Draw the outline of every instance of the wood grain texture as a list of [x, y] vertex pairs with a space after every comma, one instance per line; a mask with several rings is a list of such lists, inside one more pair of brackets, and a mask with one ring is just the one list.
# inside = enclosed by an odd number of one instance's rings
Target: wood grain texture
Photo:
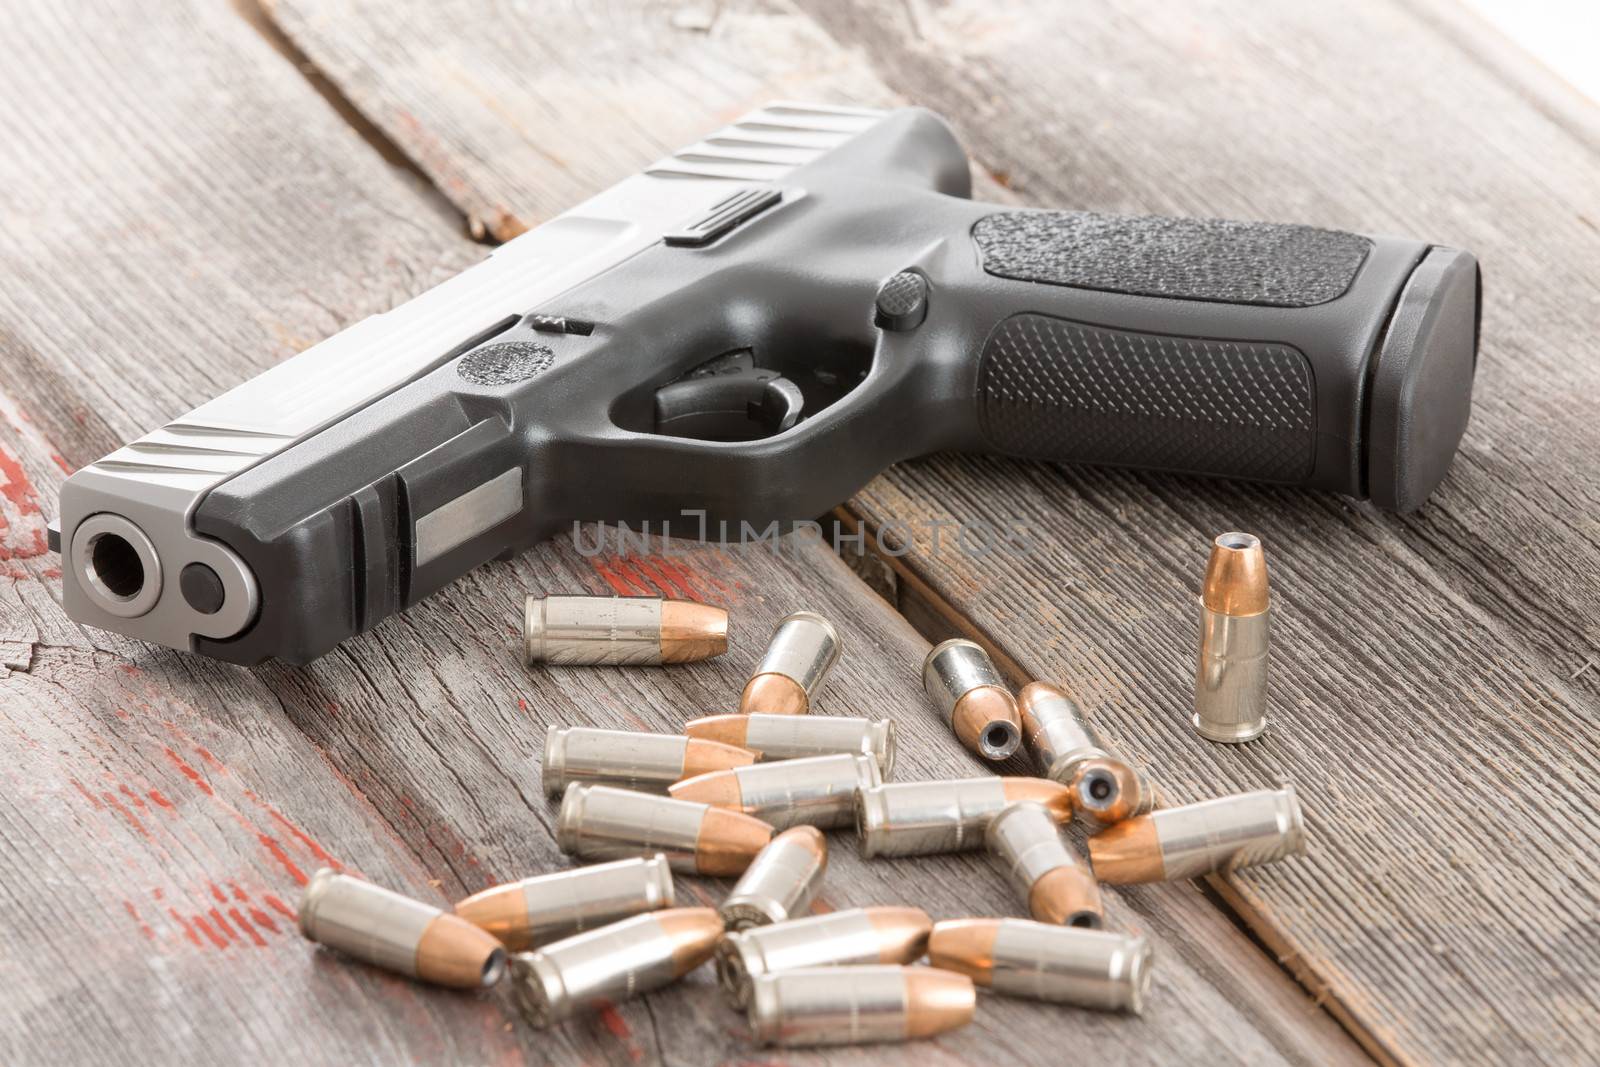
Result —
[[[1600, 387], [1592, 325], [1600, 308], [1600, 227], [1591, 204], [1600, 176], [1588, 114], [1444, 5], [1366, 0], [1340, 8], [1246, 4], [912, 2], [907, 5], [804, 3], [841, 53], [871, 62], [888, 93], [857, 100], [913, 99], [950, 115], [978, 161], [1026, 202], [1125, 212], [1278, 219], [1417, 236], [1471, 248], [1483, 258], [1488, 295], [1475, 415], [1452, 475], [1423, 512], [1402, 519], [1353, 502], [1280, 490], [977, 458], [943, 457], [899, 467], [851, 504], [870, 523], [981, 517], [1023, 520], [1039, 537], [1033, 555], [976, 559], [919, 543], [898, 563], [910, 610], [988, 638], [1021, 675], [1056, 678], [1081, 694], [1119, 744], [1148, 761], [1178, 800], [1293, 778], [1305, 796], [1314, 843], [1310, 858], [1218, 883], [1218, 892], [1379, 1057], [1409, 1061], [1573, 1062], [1600, 1053], [1594, 846], [1600, 832], [1589, 784], [1600, 757], [1595, 698], [1600, 686], [1594, 399]], [[510, 122], [484, 124], [456, 72], [509, 62], [542, 34], [564, 37], [573, 26], [646, 26], [641, 66], [668, 49], [705, 77], [719, 36], [681, 48], [668, 32], [677, 7], [639, 18], [559, 12], [501, 19], [483, 39], [452, 38], [428, 12], [349, 5], [335, 15], [279, 0], [279, 22], [401, 144], [458, 143], [458, 203], [535, 204], [564, 166], [546, 159], [511, 185], [486, 161], [569, 140], [573, 129], [533, 101]], [[1202, 745], [1187, 726], [1196, 626], [1192, 605], [1210, 536], [1236, 526], [1260, 532], [1270, 549], [1278, 608], [1274, 732], [1241, 751]], [[604, 64], [572, 63], [560, 73], [566, 92], [606, 97], [617, 75]], [[641, 160], [663, 145], [632, 134], [607, 138], [608, 153], [634, 142]], [[408, 133], [402, 116], [426, 103], [438, 125]], [[729, 67], [750, 70], [746, 35]]]
[[[850, 642], [819, 702], [824, 710], [893, 712], [904, 728], [903, 777], [971, 773], [979, 769], [923, 705], [915, 678], [928, 643], [821, 544], [786, 542], [784, 554], [693, 548], [680, 555], [585, 557], [567, 540], [480, 571], [308, 668], [235, 668], [77, 628], [59, 611], [60, 576], [41, 539], [65, 473], [342, 326], [389, 306], [480, 255], [403, 175], [385, 165], [251, 28], [222, 5], [197, 1], [148, 11], [85, 4], [13, 14], [14, 61], [0, 70], [0, 176], [8, 190], [0, 214], [0, 466], [0, 896], [8, 919], [0, 927], [0, 1061], [10, 1064], [97, 1062], [723, 1062], [759, 1057], [702, 972], [675, 989], [541, 1035], [525, 1028], [502, 995], [467, 996], [417, 986], [313, 948], [296, 935], [292, 915], [300, 884], [315, 867], [332, 863], [439, 904], [502, 879], [561, 867], [535, 765], [547, 722], [664, 728], [730, 706], [777, 617], [802, 605], [826, 612]], [[986, 1000], [978, 1025], [929, 1045], [787, 1058], [816, 1063], [1055, 1061], [1063, 1032], [1087, 1058], [1263, 1062], [1353, 1062], [1360, 1051], [1219, 913], [1193, 890], [1114, 904], [1117, 921], [1149, 931], [1160, 955], [1149, 1015], [1135, 1020]], [[517, 660], [520, 597], [525, 590], [661, 593], [726, 602], [733, 611], [733, 651], [719, 660], [676, 670], [525, 670]], [[823, 907], [906, 900], [942, 916], [1015, 910], [1006, 887], [980, 856], [864, 866], [841, 836]], [[682, 899], [716, 901], [726, 886], [684, 879]]]

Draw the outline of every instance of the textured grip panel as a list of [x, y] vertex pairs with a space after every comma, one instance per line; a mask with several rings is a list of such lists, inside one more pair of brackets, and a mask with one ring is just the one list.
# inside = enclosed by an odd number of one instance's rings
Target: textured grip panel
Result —
[[1315, 451], [1314, 383], [1308, 362], [1300, 351], [1287, 345], [1194, 339], [1121, 331], [1035, 314], [1019, 314], [1002, 322], [986, 344], [979, 367], [978, 394], [982, 432], [999, 451], [1039, 458], [1190, 472], [1267, 481], [1298, 483], [1310, 475]]
[[1136, 295], [1282, 307], [1304, 307], [1332, 301], [1347, 290], [1373, 244], [1367, 237], [1306, 226], [1217, 220], [1097, 215], [1079, 212], [1009, 211], [984, 216], [972, 230], [987, 272], [998, 277]]

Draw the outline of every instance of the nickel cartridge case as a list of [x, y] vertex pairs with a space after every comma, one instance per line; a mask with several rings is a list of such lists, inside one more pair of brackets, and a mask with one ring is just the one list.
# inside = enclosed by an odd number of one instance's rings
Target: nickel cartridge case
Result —
[[1270, 613], [1266, 562], [1260, 540], [1248, 533], [1230, 532], [1215, 538], [1208, 563], [1201, 598], [1201, 638], [1196, 678], [1194, 728], [1206, 739], [1221, 742], [1245, 742], [1258, 736], [1267, 728], [1267, 685], [1270, 642]]
[[1141, 1013], [1150, 980], [1151, 949], [1144, 937], [1115, 932], [1048, 925], [1026, 920], [981, 918], [940, 922], [934, 927], [927, 947], [930, 965], [968, 975], [975, 983], [1000, 994], [1107, 1010]]
[[809, 714], [814, 695], [837, 657], [840, 646], [836, 630], [825, 618], [813, 612], [801, 611], [790, 614], [780, 621], [756, 670], [744, 688], [740, 702], [741, 713]]
[[1149, 812], [1155, 807], [1158, 796], [1155, 785], [1134, 767], [1113, 757], [1087, 760], [1079, 764], [1069, 784], [1072, 791], [1075, 813], [1090, 824], [1103, 827]]
[[522, 950], [645, 912], [674, 907], [675, 892], [667, 857], [658, 854], [648, 859], [627, 859], [533, 877], [487, 889], [456, 903], [454, 913], [492, 934], [510, 950]]
[[547, 728], [542, 764], [542, 779], [546, 794], [559, 795], [573, 782], [613, 785], [641, 791], [666, 792], [668, 785], [683, 778], [753, 763], [756, 756], [748, 750], [715, 741], [672, 735], [578, 727], [552, 727]]
[[875, 759], [863, 754], [838, 754], [770, 763], [761, 763], [703, 775], [673, 784], [668, 791], [675, 798], [741, 811], [779, 829], [800, 825], [834, 828], [850, 826], [854, 818], [856, 792], [882, 784]]
[[1028, 907], [1030, 916], [1042, 922], [1095, 929], [1102, 925], [1103, 907], [1096, 880], [1085, 862], [1068, 846], [1055, 819], [1039, 803], [1027, 801], [1006, 807], [989, 822], [985, 842], [995, 860]]
[[771, 825], [741, 813], [704, 804], [607, 787], [573, 783], [564, 794], [556, 829], [557, 844], [564, 852], [590, 860], [608, 860], [664, 854], [673, 870], [712, 876], [733, 876], [741, 873], [768, 842], [773, 833]]
[[727, 614], [725, 609], [692, 601], [644, 597], [618, 597], [575, 595], [528, 596], [524, 615], [525, 659], [528, 664], [545, 663], [564, 665], [650, 665], [704, 660], [727, 651]]
[[901, 1041], [931, 1037], [967, 1024], [974, 1014], [976, 1000], [973, 983], [967, 976], [930, 967], [857, 966], [781, 972], [754, 979], [747, 1011], [753, 1035], [759, 1043], [786, 1046], [806, 1046]]
[[903, 907], [870, 907], [844, 910], [726, 934], [717, 945], [716, 960], [719, 983], [735, 1007], [747, 1004], [753, 978], [782, 971], [854, 964], [909, 963], [923, 955], [932, 922], [922, 909]]
[[896, 737], [893, 720], [870, 720], [865, 718], [811, 715], [803, 716], [752, 713], [710, 716], [690, 721], [684, 728], [687, 736], [716, 741], [752, 750], [763, 760], [784, 760], [839, 753], [867, 753], [875, 758], [882, 776], [886, 778], [891, 774], [896, 754]]
[[1018, 695], [1018, 703], [1026, 742], [1041, 776], [1069, 785], [1079, 765], [1088, 760], [1109, 758], [1110, 753], [1102, 747], [1077, 704], [1061, 690], [1044, 682], [1034, 681], [1025, 686]]
[[1002, 677], [982, 647], [966, 639], [952, 639], [935, 646], [924, 661], [923, 680], [927, 697], [944, 715], [961, 743], [984, 759], [998, 762], [1012, 755], [1021, 744], [1021, 717], [1016, 701]]
[[1059, 822], [1072, 818], [1071, 792], [1066, 785], [1040, 778], [985, 776], [974, 778], [887, 784], [861, 791], [857, 800], [856, 819], [862, 857], [935, 854], [982, 847], [988, 821], [1010, 804], [1024, 800], [1039, 801]]
[[460, 988], [483, 988], [498, 982], [506, 966], [506, 950], [491, 934], [448, 912], [361, 880], [326, 869], [319, 870], [308, 883], [298, 911], [299, 928], [305, 937], [382, 968], [433, 983]]
[[634, 917], [558, 941], [533, 952], [519, 953], [512, 957], [512, 991], [520, 1009], [532, 1025], [544, 1029], [586, 1010], [596, 1010], [667, 985], [707, 961], [721, 931], [721, 922], [711, 908], [675, 908]]
[[1121, 884], [1181, 879], [1270, 862], [1305, 852], [1303, 815], [1292, 786], [1278, 790], [1251, 792], [1173, 808], [1165, 808], [1118, 824], [1089, 839], [1089, 849], [1096, 874], [1104, 883]]
[[735, 931], [803, 916], [819, 890], [827, 867], [827, 844], [823, 833], [812, 826], [797, 826], [775, 836], [748, 867], [717, 911], [727, 926]]

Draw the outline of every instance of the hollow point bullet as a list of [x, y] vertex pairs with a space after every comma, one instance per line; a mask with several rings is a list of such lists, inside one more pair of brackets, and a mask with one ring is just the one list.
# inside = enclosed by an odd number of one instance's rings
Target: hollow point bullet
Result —
[[753, 978], [803, 968], [833, 967], [846, 965], [910, 963], [923, 955], [932, 922], [922, 909], [897, 906], [878, 906], [843, 910], [725, 934], [716, 947], [716, 967], [720, 985], [736, 1008], [747, 1005]]
[[509, 949], [516, 951], [557, 940], [637, 914], [675, 906], [675, 892], [667, 857], [657, 854], [647, 859], [626, 859], [533, 877], [485, 889], [455, 904], [454, 913], [493, 935]]
[[1152, 811], [1157, 801], [1157, 790], [1149, 779], [1130, 765], [1114, 757], [1087, 760], [1079, 763], [1069, 784], [1076, 814], [1090, 824], [1105, 827]]
[[560, 795], [571, 782], [612, 785], [642, 791], [665, 792], [668, 786], [680, 779], [753, 763], [757, 757], [751, 751], [716, 741], [673, 735], [578, 727], [548, 727], [542, 762], [542, 782], [547, 795]]
[[1241, 743], [1259, 736], [1267, 727], [1267, 689], [1270, 642], [1270, 614], [1267, 565], [1260, 540], [1249, 533], [1229, 532], [1215, 538], [1206, 570], [1201, 597], [1201, 637], [1196, 679], [1193, 725], [1200, 736], [1216, 742]]
[[882, 966], [878, 965], [786, 971], [753, 979], [747, 1019], [758, 1043], [788, 1046], [832, 1045], [914, 1040], [934, 1036], [970, 1023], [977, 1003], [972, 980], [967, 976], [930, 967]]
[[923, 683], [928, 698], [943, 713], [957, 737], [967, 748], [986, 760], [999, 761], [1011, 756], [1021, 744], [1021, 719], [1016, 700], [986, 652], [973, 641], [952, 638], [934, 647], [926, 657], [923, 668]]
[[827, 867], [827, 842], [821, 831], [811, 826], [797, 826], [776, 835], [751, 863], [717, 911], [727, 927], [737, 931], [760, 925], [782, 922], [803, 916], [819, 890]]
[[526, 598], [524, 616], [525, 662], [565, 665], [649, 665], [698, 661], [723, 654], [727, 647], [727, 612], [722, 608], [692, 601], [645, 597], [620, 597], [577, 595], [555, 595]]
[[557, 843], [564, 852], [591, 860], [610, 860], [664, 854], [673, 870], [712, 876], [735, 876], [743, 872], [772, 837], [772, 826], [748, 815], [699, 803], [608, 787], [574, 783], [566, 789], [559, 813], [556, 832]]
[[450, 913], [367, 882], [324, 868], [314, 874], [307, 886], [298, 911], [299, 928], [306, 938], [379, 967], [431, 983], [466, 989], [485, 988], [498, 982], [506, 967], [506, 953], [500, 942], [487, 932]]
[[1095, 929], [1103, 923], [1103, 906], [1096, 878], [1063, 838], [1057, 822], [1043, 806], [1030, 801], [1007, 806], [989, 822], [985, 837], [991, 855], [1026, 904], [1030, 915], [1039, 922]]
[[1058, 822], [1071, 819], [1073, 811], [1071, 790], [1063, 784], [1040, 778], [990, 776], [972, 778], [888, 784], [861, 791], [857, 797], [856, 820], [862, 858], [933, 854], [981, 847], [989, 820], [1012, 803], [1030, 799], [1043, 805]]
[[837, 631], [825, 618], [813, 612], [801, 611], [790, 614], [779, 622], [757, 668], [745, 686], [740, 699], [739, 712], [793, 715], [809, 713], [815, 693], [836, 659], [840, 648]]
[[1049, 925], [1022, 919], [974, 918], [939, 922], [932, 928], [927, 955], [931, 966], [965, 974], [977, 984], [999, 994], [1115, 1011], [1141, 1012], [1150, 981], [1151, 948], [1144, 937], [1125, 933]]
[[840, 716], [749, 714], [712, 715], [693, 720], [684, 726], [685, 735], [750, 749], [766, 762], [840, 753], [864, 752], [876, 758], [881, 776], [887, 778], [891, 774], [896, 754], [896, 735], [893, 721]]
[[521, 1011], [533, 1026], [544, 1029], [586, 1010], [597, 1010], [669, 984], [704, 963], [710, 956], [723, 927], [713, 908], [675, 908], [640, 915], [570, 937], [533, 951], [512, 956], [512, 991]]
[[1087, 840], [1094, 870], [1102, 883], [1125, 884], [1192, 878], [1208, 873], [1267, 863], [1305, 852], [1304, 816], [1291, 785], [1281, 789], [1244, 793], [1180, 807], [1166, 808], [1119, 823]]
[[675, 798], [743, 812], [779, 829], [800, 825], [834, 828], [850, 826], [854, 818], [856, 792], [881, 784], [876, 761], [866, 754], [838, 754], [769, 763], [760, 763], [702, 775], [673, 784], [668, 793]]

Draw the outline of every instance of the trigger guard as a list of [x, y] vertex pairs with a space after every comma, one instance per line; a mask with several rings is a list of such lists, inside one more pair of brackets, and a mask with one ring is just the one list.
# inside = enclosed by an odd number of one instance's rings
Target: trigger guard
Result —
[[804, 399], [797, 385], [773, 371], [756, 369], [734, 374], [720, 374], [688, 378], [660, 387], [655, 394], [655, 433], [664, 435], [710, 441], [732, 442], [757, 440], [778, 434], [795, 426], [802, 414]]

